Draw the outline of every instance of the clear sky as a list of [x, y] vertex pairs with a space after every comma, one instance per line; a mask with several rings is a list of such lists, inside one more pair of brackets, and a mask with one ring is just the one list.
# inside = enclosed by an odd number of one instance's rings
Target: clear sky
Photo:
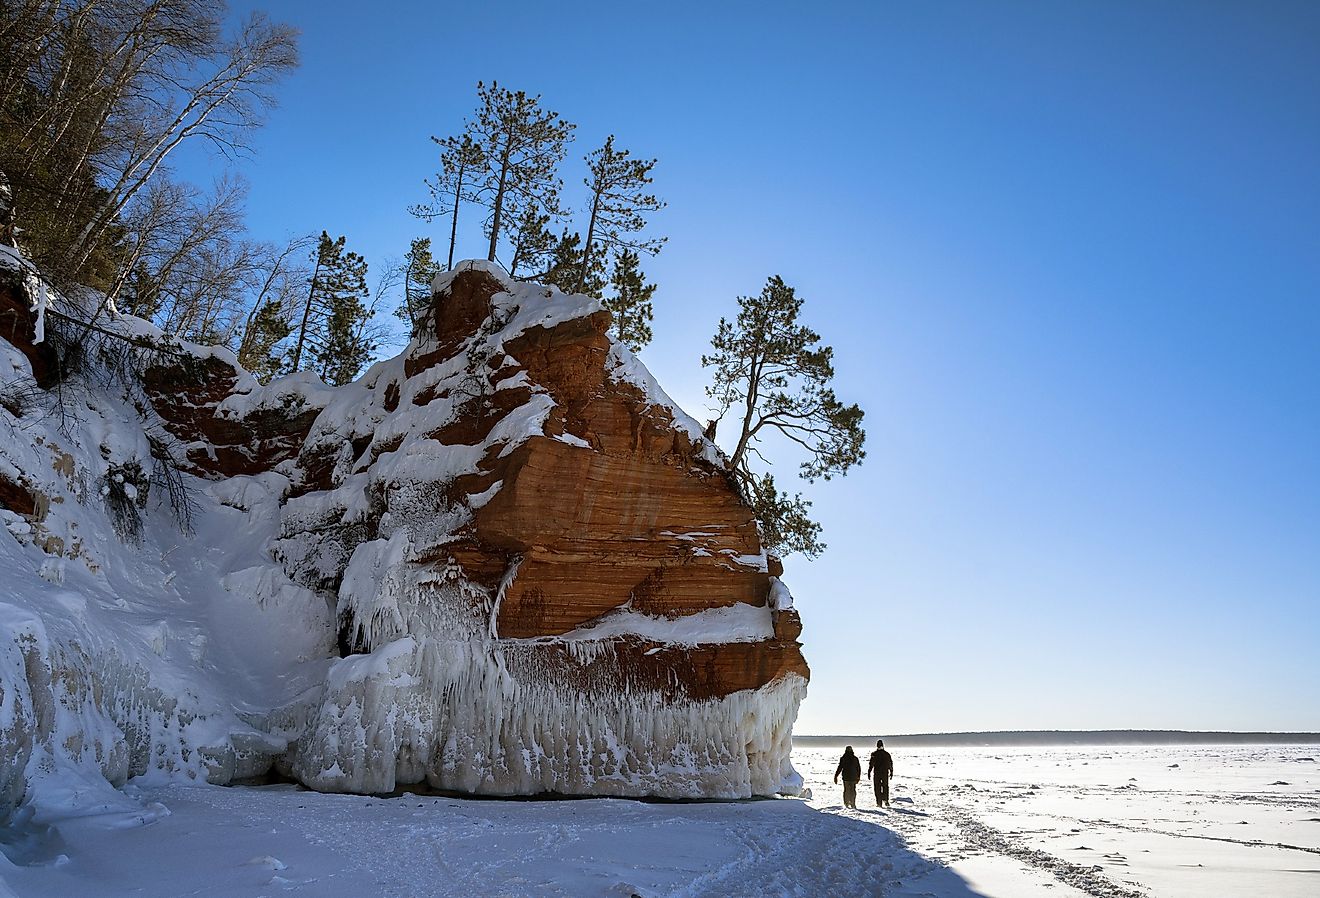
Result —
[[[654, 222], [670, 243], [645, 269], [657, 283], [655, 342], [641, 355], [671, 394], [698, 418], [705, 417], [701, 355], [719, 318], [777, 273], [806, 297], [805, 317], [836, 350], [838, 394], [866, 409], [868, 461], [844, 480], [809, 487], [830, 549], [815, 563], [790, 557], [785, 578], [798, 599], [813, 677], [798, 732], [842, 733], [1034, 728], [1320, 729], [1320, 4], [1305, 2], [1043, 2], [679, 3], [289, 3], [252, 4], [302, 28], [302, 63], [243, 170], [253, 185], [249, 222], [260, 237], [327, 229], [375, 261], [402, 254], [413, 236], [445, 234], [407, 215], [437, 163], [429, 135], [458, 132], [482, 78], [534, 93], [580, 127], [564, 171], [568, 198], [580, 204], [581, 157], [611, 132], [638, 155], [658, 157], [655, 188], [670, 205]], [[467, 231], [459, 255], [485, 256], [481, 235]]]

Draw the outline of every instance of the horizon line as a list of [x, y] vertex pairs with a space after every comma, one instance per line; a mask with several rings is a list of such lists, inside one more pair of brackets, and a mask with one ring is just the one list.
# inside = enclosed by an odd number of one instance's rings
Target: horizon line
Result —
[[1320, 732], [1299, 730], [1211, 730], [1115, 728], [1099, 729], [1020, 729], [897, 733], [886, 735], [881, 733], [869, 734], [831, 734], [793, 733], [793, 738], [867, 738], [872, 737], [895, 738], [905, 738], [939, 736], [1049, 735], [1136, 734], [1178, 735], [1233, 736], [1303, 736], [1320, 738]]

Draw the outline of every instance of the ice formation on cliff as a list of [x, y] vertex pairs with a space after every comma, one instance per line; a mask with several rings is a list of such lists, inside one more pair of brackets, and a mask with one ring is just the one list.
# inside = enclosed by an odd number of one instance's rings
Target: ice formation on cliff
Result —
[[[791, 726], [806, 685], [788, 595], [742, 528], [695, 519], [645, 531], [656, 509], [625, 504], [621, 527], [651, 534], [676, 561], [617, 601], [594, 594], [578, 609], [572, 585], [554, 581], [563, 626], [537, 617], [535, 584], [577, 575], [571, 557], [493, 525], [520, 514], [513, 479], [530, 458], [568, 459], [584, 470], [609, 450], [627, 464], [647, 439], [662, 444], [664, 478], [716, 495], [723, 458], [626, 349], [606, 343], [586, 325], [603, 314], [595, 300], [510, 281], [493, 267], [471, 263], [436, 280], [441, 293], [464, 271], [496, 285], [467, 330], [417, 337], [401, 357], [377, 363], [355, 383], [333, 391], [304, 374], [260, 386], [222, 349], [169, 343], [195, 381], [190, 388], [157, 371], [155, 385], [66, 386], [64, 419], [0, 401], [0, 675], [0, 815], [20, 803], [33, 815], [73, 783], [122, 785], [131, 776], [179, 776], [227, 782], [276, 767], [316, 789], [373, 792], [419, 782], [462, 792], [737, 797], [793, 790], [799, 782], [788, 761]], [[576, 378], [586, 359], [603, 371], [613, 411], [637, 445], [616, 451], [605, 444], [617, 435], [580, 424], [608, 404], [597, 396], [569, 408], [511, 353], [551, 359], [563, 334], [591, 344], [572, 359]], [[181, 464], [192, 495], [191, 533], [181, 532], [156, 469]], [[32, 352], [0, 339], [0, 380], [11, 390], [34, 381]], [[105, 325], [138, 339], [166, 341], [147, 323], [119, 316]], [[723, 576], [741, 585], [708, 607], [700, 605], [702, 590]], [[673, 608], [656, 605], [666, 573], [681, 588]], [[138, 528], [127, 533], [115, 516], [127, 503]], [[260, 446], [224, 443], [247, 427]]]

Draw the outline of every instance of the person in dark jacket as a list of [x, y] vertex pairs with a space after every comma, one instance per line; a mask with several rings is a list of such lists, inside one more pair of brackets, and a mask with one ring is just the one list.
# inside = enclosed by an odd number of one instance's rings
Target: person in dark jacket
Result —
[[873, 782], [877, 807], [890, 807], [889, 794], [889, 780], [893, 772], [892, 756], [883, 748], [883, 740], [877, 740], [877, 750], [871, 754], [867, 772], [868, 776], [873, 778]]
[[854, 753], [852, 746], [846, 746], [844, 753], [835, 772], [834, 783], [838, 784], [841, 774], [844, 782], [843, 799], [845, 808], [856, 809], [856, 787], [861, 778], [860, 761]]

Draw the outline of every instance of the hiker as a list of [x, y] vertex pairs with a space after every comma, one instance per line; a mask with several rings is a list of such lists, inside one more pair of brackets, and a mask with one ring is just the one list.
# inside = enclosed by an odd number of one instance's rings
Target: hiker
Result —
[[873, 778], [875, 797], [877, 807], [890, 807], [889, 794], [889, 780], [893, 772], [892, 756], [884, 748], [883, 740], [877, 740], [877, 749], [871, 754], [867, 772], [868, 776]]
[[856, 787], [861, 777], [860, 761], [854, 753], [852, 746], [846, 746], [845, 751], [834, 774], [834, 783], [838, 785], [840, 774], [844, 782], [843, 799], [845, 808], [856, 809]]

